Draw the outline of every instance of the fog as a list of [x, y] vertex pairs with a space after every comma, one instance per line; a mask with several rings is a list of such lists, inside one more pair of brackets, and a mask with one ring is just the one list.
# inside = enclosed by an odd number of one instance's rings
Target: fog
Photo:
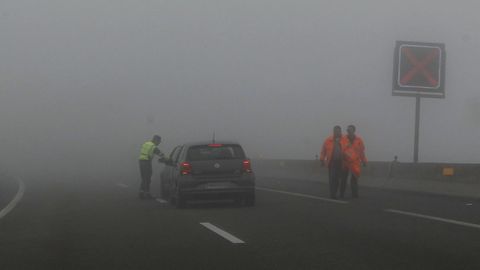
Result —
[[396, 40], [404, 40], [445, 43], [447, 52], [446, 99], [421, 99], [420, 162], [480, 162], [480, 95], [477, 82], [480, 59], [479, 5], [477, 1], [292, 1], [270, 0], [206, 1], [46, 0], [3, 0], [0, 4], [0, 148], [0, 167], [47, 173], [124, 170], [136, 169], [139, 146], [157, 132], [162, 138], [161, 150], [167, 153], [176, 145], [193, 140], [209, 140], [215, 130], [217, 139], [236, 140], [243, 144], [250, 158], [313, 159], [334, 125], [355, 124], [366, 145], [366, 155], [371, 160], [390, 160], [398, 154], [400, 161], [411, 162], [413, 155], [415, 98], [391, 96], [394, 45]]

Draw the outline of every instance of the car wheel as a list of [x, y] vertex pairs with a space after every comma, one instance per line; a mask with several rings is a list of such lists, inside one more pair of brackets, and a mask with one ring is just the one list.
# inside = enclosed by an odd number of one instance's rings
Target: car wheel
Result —
[[168, 200], [172, 205], [176, 205], [176, 199], [174, 195], [175, 193], [173, 192], [175, 192], [171, 186], [169, 186], [168, 193]]
[[234, 205], [239, 207], [243, 205], [243, 203], [246, 201], [243, 195], [242, 197], [241, 194], [236, 195], [233, 199]]
[[161, 193], [160, 191], [161, 197], [162, 199], [166, 199], [168, 198], [168, 194], [167, 189], [163, 181], [161, 183]]
[[255, 193], [251, 193], [251, 194], [246, 195], [245, 202], [246, 206], [252, 207], [255, 206]]
[[179, 194], [177, 194], [175, 201], [176, 199], [176, 207], [180, 209], [185, 208], [186, 204], [186, 201], [184, 197]]
[[177, 187], [174, 194], [176, 195], [170, 197], [175, 197], [174, 199], [174, 203], [177, 209], [178, 208], [184, 208], [186, 204], [186, 200], [184, 196], [182, 195], [181, 194], [178, 187]]

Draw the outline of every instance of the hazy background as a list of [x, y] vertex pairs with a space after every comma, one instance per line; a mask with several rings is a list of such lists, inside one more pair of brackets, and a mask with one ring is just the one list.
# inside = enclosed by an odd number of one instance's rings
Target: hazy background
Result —
[[396, 40], [404, 40], [445, 43], [447, 52], [446, 99], [422, 99], [420, 150], [420, 162], [480, 162], [480, 95], [478, 86], [480, 57], [480, 25], [478, 1], [366, 1], [204, 0], [181, 1], [139, 0], [1, 0], [0, 8], [0, 166], [46, 173], [77, 172], [96, 169], [103, 171], [135, 169], [140, 145], [155, 132], [164, 138], [161, 149], [168, 153], [175, 145], [186, 141], [210, 139], [214, 129], [218, 139], [238, 140], [244, 145], [250, 157], [313, 159], [334, 125], [355, 124], [367, 147], [367, 155], [370, 160], [390, 160], [397, 154], [401, 161], [412, 161], [415, 98], [391, 96], [394, 45]]

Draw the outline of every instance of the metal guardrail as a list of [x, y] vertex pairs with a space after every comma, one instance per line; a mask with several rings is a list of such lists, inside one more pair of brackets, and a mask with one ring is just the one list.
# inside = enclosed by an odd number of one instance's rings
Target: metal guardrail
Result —
[[[362, 177], [376, 177], [387, 178], [392, 177], [425, 180], [445, 181], [466, 182], [471, 182], [480, 183], [480, 164], [462, 164], [440, 163], [405, 163], [399, 162], [395, 163], [389, 162], [369, 162], [367, 167], [362, 168]], [[257, 159], [252, 162], [255, 173], [266, 175], [266, 174], [302, 176], [304, 177], [323, 176], [327, 175], [327, 169], [321, 166], [320, 161], [316, 160], [283, 160]]]

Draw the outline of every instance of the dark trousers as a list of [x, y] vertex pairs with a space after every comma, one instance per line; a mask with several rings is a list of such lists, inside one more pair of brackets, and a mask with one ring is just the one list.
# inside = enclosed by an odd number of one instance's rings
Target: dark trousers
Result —
[[343, 170], [341, 161], [332, 161], [329, 165], [329, 179], [330, 197], [332, 198], [336, 198], [337, 190], [338, 192], [339, 185], [344, 177], [344, 170]]
[[345, 174], [345, 177], [342, 178], [340, 184], [340, 197], [344, 197], [344, 195], [346, 188], [349, 177], [350, 179], [350, 184], [352, 193], [352, 197], [356, 198], [357, 196], [358, 198], [358, 178], [349, 171], [348, 170]]
[[152, 174], [152, 164], [151, 160], [139, 160], [140, 173], [141, 177], [141, 182], [140, 191], [149, 192], [150, 190], [150, 186]]

